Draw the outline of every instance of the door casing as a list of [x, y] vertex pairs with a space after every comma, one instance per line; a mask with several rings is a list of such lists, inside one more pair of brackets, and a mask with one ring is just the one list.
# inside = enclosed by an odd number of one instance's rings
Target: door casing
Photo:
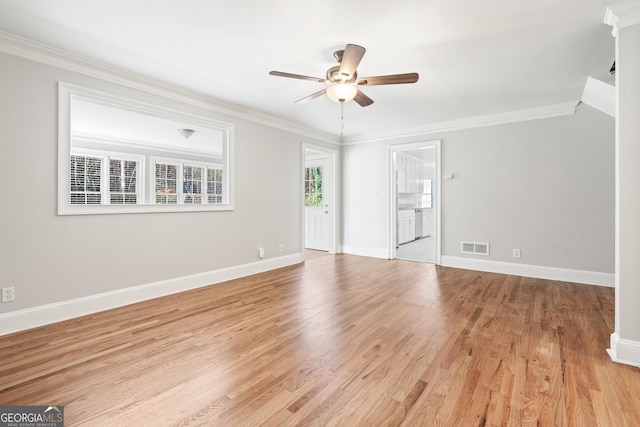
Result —
[[339, 218], [338, 214], [339, 210], [339, 194], [338, 190], [339, 186], [338, 172], [339, 164], [339, 151], [321, 146], [305, 143], [304, 142], [302, 148], [301, 175], [302, 179], [301, 192], [301, 246], [304, 259], [305, 237], [305, 217], [304, 194], [304, 175], [307, 156], [320, 155], [327, 158], [327, 166], [326, 177], [329, 181], [328, 185], [323, 185], [323, 198], [328, 198], [329, 206], [325, 208], [328, 212], [328, 253], [333, 254], [338, 253], [338, 230]]
[[397, 197], [396, 178], [394, 160], [396, 153], [403, 151], [433, 147], [436, 151], [435, 158], [436, 156], [435, 188], [436, 192], [435, 202], [436, 224], [436, 265], [441, 265], [442, 227], [442, 191], [441, 140], [432, 140], [423, 142], [393, 145], [389, 147], [388, 156], [388, 165], [390, 212], [389, 211], [388, 243], [389, 259], [396, 259], [397, 215]]

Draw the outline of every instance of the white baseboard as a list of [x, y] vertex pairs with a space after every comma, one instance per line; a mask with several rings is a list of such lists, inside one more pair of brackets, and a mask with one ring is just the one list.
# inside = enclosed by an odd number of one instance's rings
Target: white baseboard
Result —
[[441, 260], [441, 265], [449, 267], [498, 273], [551, 280], [555, 280], [610, 287], [615, 287], [615, 277], [614, 273], [605, 273], [552, 267], [522, 264], [459, 257], [442, 255]]
[[353, 246], [347, 245], [343, 245], [341, 249], [342, 253], [368, 257], [385, 259], [389, 259], [389, 255], [388, 250], [384, 249], [365, 247]]
[[55, 303], [0, 314], [0, 335], [4, 335], [70, 319], [118, 307], [227, 281], [303, 262], [303, 256], [300, 252], [284, 256], [177, 278], [155, 282]]
[[613, 361], [619, 363], [634, 366], [640, 368], [640, 342], [620, 338], [618, 334], [614, 332], [611, 334], [610, 343], [610, 347], [607, 352]]

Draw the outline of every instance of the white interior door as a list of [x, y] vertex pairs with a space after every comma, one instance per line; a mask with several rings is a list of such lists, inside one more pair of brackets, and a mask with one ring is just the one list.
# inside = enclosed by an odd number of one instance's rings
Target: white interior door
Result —
[[316, 156], [310, 156], [305, 161], [305, 179], [304, 183], [305, 191], [305, 248], [325, 251], [329, 251], [329, 241], [330, 231], [329, 222], [330, 192], [326, 190], [330, 189], [330, 174], [328, 169], [329, 161], [325, 158], [320, 158]]

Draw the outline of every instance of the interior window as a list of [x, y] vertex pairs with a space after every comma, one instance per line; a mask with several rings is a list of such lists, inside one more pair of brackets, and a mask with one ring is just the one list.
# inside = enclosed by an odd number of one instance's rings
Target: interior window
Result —
[[207, 168], [207, 199], [209, 203], [222, 203], [222, 199], [223, 177], [222, 169], [216, 168]]
[[79, 205], [137, 204], [141, 197], [142, 189], [140, 183], [139, 172], [142, 161], [141, 156], [117, 157], [113, 153], [88, 150], [74, 150], [70, 156], [69, 179], [70, 205]]
[[79, 205], [102, 204], [102, 177], [102, 159], [97, 157], [78, 155], [72, 155], [70, 163], [70, 200], [71, 204]]
[[169, 164], [157, 163], [155, 165], [155, 203], [160, 204], [177, 204], [178, 199], [177, 172], [178, 166]]
[[233, 126], [229, 124], [73, 86], [59, 83], [60, 95], [59, 193], [58, 210], [60, 214], [77, 214], [209, 210], [233, 210], [233, 175], [231, 169], [233, 157]]
[[139, 193], [138, 178], [139, 162], [131, 160], [123, 160], [110, 158], [109, 161], [109, 188], [110, 196], [109, 200], [111, 204], [137, 204], [139, 199], [138, 194]]

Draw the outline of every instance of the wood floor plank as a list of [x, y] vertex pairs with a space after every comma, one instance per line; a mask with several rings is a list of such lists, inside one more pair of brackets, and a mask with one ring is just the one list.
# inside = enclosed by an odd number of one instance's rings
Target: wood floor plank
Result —
[[611, 362], [605, 352], [614, 323], [614, 289], [442, 267], [417, 262], [312, 253], [306, 263], [0, 337], [0, 405], [64, 404], [67, 426], [175, 425], [180, 426], [385, 426], [636, 426], [640, 425], [640, 370]]

